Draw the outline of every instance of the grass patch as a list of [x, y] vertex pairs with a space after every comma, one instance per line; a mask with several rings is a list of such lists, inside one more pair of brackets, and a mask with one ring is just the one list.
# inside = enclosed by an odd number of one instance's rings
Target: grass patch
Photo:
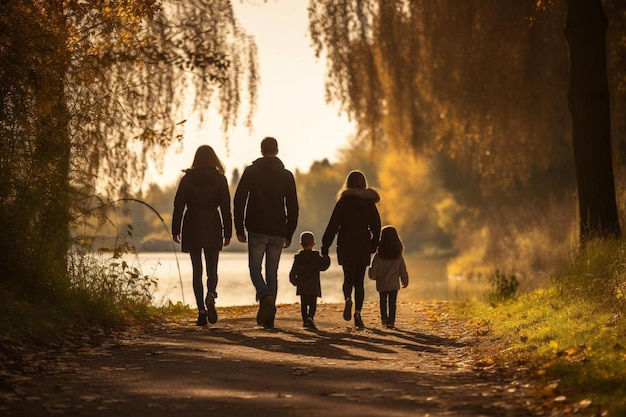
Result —
[[0, 297], [4, 300], [0, 304], [0, 338], [8, 338], [27, 346], [34, 346], [60, 342], [75, 333], [106, 332], [130, 325], [147, 324], [167, 317], [174, 318], [191, 314], [191, 307], [180, 304], [170, 304], [164, 307], [155, 307], [152, 302], [152, 286], [155, 282], [154, 277], [144, 275], [136, 266], [123, 260], [122, 255], [129, 253], [120, 245], [113, 254], [102, 254], [86, 251], [75, 251], [68, 256], [68, 267], [67, 284], [58, 288], [46, 288], [33, 292], [27, 292], [22, 287], [0, 282]]
[[543, 288], [500, 303], [488, 302], [473, 302], [464, 304], [460, 311], [478, 328], [486, 329], [501, 342], [492, 352], [494, 360], [509, 363], [522, 364], [532, 372], [537, 380], [544, 383], [545, 390], [539, 394], [562, 395], [576, 407], [598, 407], [612, 415], [626, 415], [626, 323], [623, 317], [625, 304], [624, 291], [626, 272], [626, 241], [591, 242], [552, 277], [549, 283]]

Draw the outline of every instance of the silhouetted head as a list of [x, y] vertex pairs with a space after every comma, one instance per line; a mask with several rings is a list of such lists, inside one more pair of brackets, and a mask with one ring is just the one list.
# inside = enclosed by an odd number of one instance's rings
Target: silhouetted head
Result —
[[221, 161], [220, 161], [212, 147], [208, 145], [200, 145], [197, 150], [193, 161], [192, 168], [213, 168], [224, 175], [225, 169]]
[[346, 179], [345, 186], [346, 189], [363, 189], [367, 188], [367, 184], [365, 176], [362, 172], [357, 170], [352, 170], [349, 174]]
[[313, 233], [308, 231], [306, 231], [300, 234], [300, 244], [303, 249], [310, 249], [314, 247], [315, 243], [315, 241]]
[[277, 155], [278, 151], [278, 144], [276, 139], [272, 137], [265, 137], [261, 142], [261, 152], [263, 156], [273, 156]]
[[395, 227], [389, 225], [382, 228], [378, 251], [379, 256], [383, 259], [396, 259], [402, 254], [403, 250], [403, 244], [399, 236]]

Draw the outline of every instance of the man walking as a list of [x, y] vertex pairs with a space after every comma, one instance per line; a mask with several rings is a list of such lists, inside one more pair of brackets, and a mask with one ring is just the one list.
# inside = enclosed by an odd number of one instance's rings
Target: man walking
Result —
[[[278, 147], [276, 139], [272, 137], [265, 137], [261, 142], [261, 157], [244, 170], [234, 196], [234, 222], [238, 241], [248, 243], [249, 267], [251, 279], [256, 291], [256, 298], [259, 302], [259, 309], [257, 315], [257, 324], [262, 325], [266, 328], [273, 328], [276, 311], [275, 302], [277, 294], [277, 280], [279, 260], [283, 248], [289, 247], [296, 228], [299, 210], [294, 175], [285, 168], [281, 160], [277, 157]], [[264, 256], [265, 258], [265, 280], [261, 271]], [[248, 233], [247, 239], [245, 229]]]

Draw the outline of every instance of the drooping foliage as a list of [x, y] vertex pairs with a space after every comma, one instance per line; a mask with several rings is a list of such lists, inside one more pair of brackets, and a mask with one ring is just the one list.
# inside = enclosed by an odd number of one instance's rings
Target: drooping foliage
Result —
[[[413, 153], [432, 160], [428, 176], [439, 179], [449, 195], [435, 205], [461, 208], [456, 212], [470, 212], [478, 244], [487, 245], [481, 253], [511, 253], [510, 233], [526, 233], [532, 237], [542, 226], [541, 213], [555, 213], [554, 206], [558, 203], [562, 214], [555, 225], [572, 224], [569, 219], [576, 216], [572, 206], [577, 184], [572, 148], [572, 117], [568, 105], [570, 62], [564, 31], [568, 9], [566, 1], [429, 1], [415, 0], [371, 1], [359, 0], [325, 1], [309, 1], [310, 31], [318, 56], [327, 57], [327, 99], [341, 104], [341, 109], [357, 122], [358, 137], [376, 145], [377, 152], [404, 154]], [[602, 1], [610, 19], [608, 51], [613, 103], [623, 101], [619, 88], [626, 72], [618, 57], [623, 49], [625, 9], [622, 1]], [[615, 133], [624, 129], [619, 104], [612, 112], [617, 121]], [[570, 230], [561, 230], [559, 237], [548, 234], [562, 242], [571, 236]], [[396, 193], [398, 205], [406, 204], [407, 194]], [[381, 175], [381, 181], [391, 186], [400, 186]], [[530, 217], [533, 223], [520, 224], [517, 219]], [[612, 142], [619, 144], [624, 141], [617, 134]], [[455, 241], [468, 241], [467, 237], [459, 234]], [[456, 225], [446, 224], [447, 231]]]
[[370, 139], [392, 147], [429, 153], [443, 151], [466, 172], [478, 175], [486, 192], [492, 187], [508, 187], [519, 181], [526, 182], [536, 173], [552, 168], [555, 160], [561, 161], [559, 167], [567, 166], [569, 120], [566, 107], [566, 51], [561, 34], [563, 8], [551, 8], [538, 17], [533, 2], [472, 1], [468, 2], [378, 1], [310, 1], [311, 32], [318, 54], [325, 53], [329, 60], [327, 94], [329, 99], [338, 101]]
[[197, 0], [185, 2], [146, 0], [75, 0], [55, 1], [17, 0], [0, 2], [0, 228], [0, 266], [5, 278], [29, 290], [34, 288], [47, 291], [65, 283], [65, 255], [70, 244], [69, 226], [85, 206], [86, 197], [93, 195], [96, 179], [109, 194], [124, 194], [141, 181], [148, 160], [180, 139], [180, 126], [193, 110], [206, 111], [209, 106], [216, 108], [225, 130], [237, 121], [246, 88], [250, 113], [254, 111], [257, 77], [254, 41], [238, 26], [229, 0]]

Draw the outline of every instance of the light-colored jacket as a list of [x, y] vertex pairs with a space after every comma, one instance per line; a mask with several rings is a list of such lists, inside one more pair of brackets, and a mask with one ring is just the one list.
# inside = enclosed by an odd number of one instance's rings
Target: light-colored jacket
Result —
[[377, 291], [391, 291], [400, 289], [400, 284], [401, 282], [403, 287], [408, 286], [409, 280], [408, 273], [404, 259], [402, 255], [395, 259], [381, 259], [377, 252], [374, 256], [371, 266], [368, 271], [369, 278], [376, 281], [376, 287]]

